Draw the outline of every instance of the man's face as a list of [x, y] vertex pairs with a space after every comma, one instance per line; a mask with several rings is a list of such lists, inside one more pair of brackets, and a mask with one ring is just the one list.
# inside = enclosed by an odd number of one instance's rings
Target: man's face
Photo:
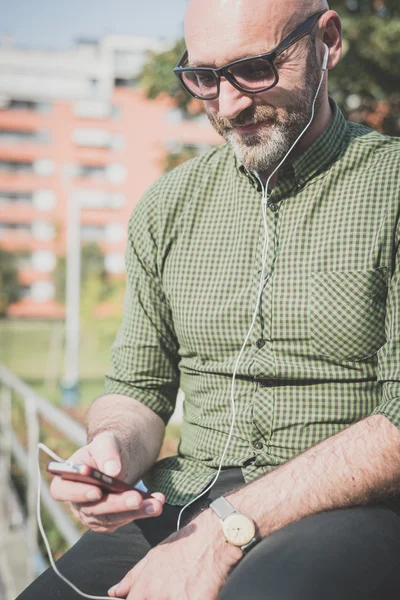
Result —
[[[312, 105], [321, 77], [321, 66], [317, 55], [315, 43], [310, 35], [295, 44], [282, 54], [275, 63], [279, 73], [278, 85], [265, 93], [247, 94], [236, 89], [222, 76], [220, 84], [220, 94], [218, 99], [204, 102], [206, 113], [213, 127], [233, 148], [238, 158], [248, 170], [265, 172], [285, 155], [309, 122], [312, 110]], [[310, 15], [289, 17], [290, 23], [284, 22], [281, 14], [277, 19], [280, 23], [274, 27], [272, 14], [268, 27], [246, 10], [246, 5], [238, 0], [235, 11], [226, 12], [225, 19], [216, 14], [214, 22], [205, 20], [202, 29], [199, 23], [200, 16], [196, 16], [195, 24], [188, 22], [186, 38], [190, 63], [218, 67], [240, 58], [257, 55], [270, 51], [278, 45], [286, 35]], [[317, 114], [322, 102], [322, 93], [315, 104]]]
[[[286, 154], [309, 122], [312, 111], [312, 104], [317, 91], [321, 75], [314, 45], [302, 43], [306, 46], [305, 53], [304, 68], [297, 86], [286, 93], [279, 94], [279, 99], [275, 100], [272, 90], [256, 97], [250, 106], [241, 111], [238, 115], [231, 118], [224, 117], [219, 111], [218, 100], [205, 102], [205, 109], [210, 122], [215, 129], [232, 147], [238, 158], [248, 170], [261, 172], [266, 171]], [[320, 107], [321, 101], [316, 102], [316, 113]]]

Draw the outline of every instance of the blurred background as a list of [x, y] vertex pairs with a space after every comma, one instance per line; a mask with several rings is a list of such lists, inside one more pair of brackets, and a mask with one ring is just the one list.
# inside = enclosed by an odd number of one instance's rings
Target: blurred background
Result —
[[[171, 71], [183, 52], [182, 25], [186, 0], [141, 2], [137, 0], [91, 1], [14, 0], [11, 4], [0, 0], [0, 396], [1, 406], [0, 521], [0, 598], [10, 599], [46, 566], [46, 557], [37, 533], [35, 516], [36, 444], [40, 438], [65, 459], [84, 441], [83, 420], [88, 404], [102, 392], [104, 376], [109, 366], [109, 351], [122, 316], [124, 288], [124, 253], [128, 218], [146, 188], [166, 171], [222, 142], [210, 127], [199, 102], [188, 97]], [[330, 74], [330, 92], [349, 119], [391, 136], [400, 136], [400, 9], [398, 0], [342, 0], [329, 3], [342, 17], [344, 29], [344, 56], [338, 68]], [[52, 502], [44, 486], [44, 517], [53, 550], [58, 557], [81, 533], [64, 510]], [[169, 427], [162, 455], [176, 452], [182, 398]]]

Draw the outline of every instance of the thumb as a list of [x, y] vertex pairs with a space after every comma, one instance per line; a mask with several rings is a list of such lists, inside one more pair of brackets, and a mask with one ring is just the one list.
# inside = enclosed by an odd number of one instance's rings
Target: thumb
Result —
[[104, 432], [97, 435], [91, 442], [90, 447], [91, 455], [96, 462], [99, 469], [110, 476], [115, 477], [120, 473], [122, 467], [119, 446], [119, 441], [116, 435], [111, 432]]
[[137, 572], [142, 570], [139, 568], [139, 564], [129, 571], [121, 581], [110, 589], [108, 591], [109, 596], [119, 598], [125, 598], [129, 594], [134, 583], [137, 577]]

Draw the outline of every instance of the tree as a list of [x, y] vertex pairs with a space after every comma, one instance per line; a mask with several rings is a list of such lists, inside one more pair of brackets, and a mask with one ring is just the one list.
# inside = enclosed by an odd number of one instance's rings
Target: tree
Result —
[[4, 250], [5, 249], [0, 248], [0, 315], [4, 316], [9, 305], [14, 302], [18, 301], [20, 299], [22, 290], [19, 281], [17, 259], [15, 255]]
[[191, 97], [182, 87], [173, 70], [186, 48], [184, 40], [180, 38], [171, 49], [158, 53], [150, 50], [148, 59], [137, 81], [145, 91], [148, 98], [154, 99], [161, 95], [167, 95], [174, 99], [175, 106], [182, 110], [186, 117], [197, 114], [202, 111], [202, 103]]
[[342, 61], [330, 74], [330, 91], [349, 119], [365, 124], [388, 135], [400, 136], [400, 62], [398, 58], [400, 54], [400, 9], [397, 0], [345, 0], [334, 0], [329, 4], [342, 15], [344, 31], [344, 49]]
[[[388, 135], [400, 136], [400, 11], [399, 0], [332, 0], [329, 5], [333, 10], [337, 10], [342, 17], [344, 33], [344, 49], [342, 62], [330, 73], [330, 93], [350, 120], [366, 124], [371, 127]], [[168, 94], [185, 115], [197, 113], [202, 109], [199, 102], [191, 98], [181, 87], [172, 70], [185, 49], [184, 41], [180, 39], [170, 51], [151, 54], [139, 80], [150, 98], [154, 98], [161, 94]]]

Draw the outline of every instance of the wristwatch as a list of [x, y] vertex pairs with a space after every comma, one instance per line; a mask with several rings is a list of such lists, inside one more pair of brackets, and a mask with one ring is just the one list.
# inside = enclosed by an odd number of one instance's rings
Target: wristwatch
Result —
[[220, 520], [224, 536], [226, 541], [239, 548], [245, 553], [258, 543], [259, 539], [256, 533], [255, 525], [252, 519], [238, 511], [222, 496], [217, 499], [210, 504], [210, 508], [214, 511]]

